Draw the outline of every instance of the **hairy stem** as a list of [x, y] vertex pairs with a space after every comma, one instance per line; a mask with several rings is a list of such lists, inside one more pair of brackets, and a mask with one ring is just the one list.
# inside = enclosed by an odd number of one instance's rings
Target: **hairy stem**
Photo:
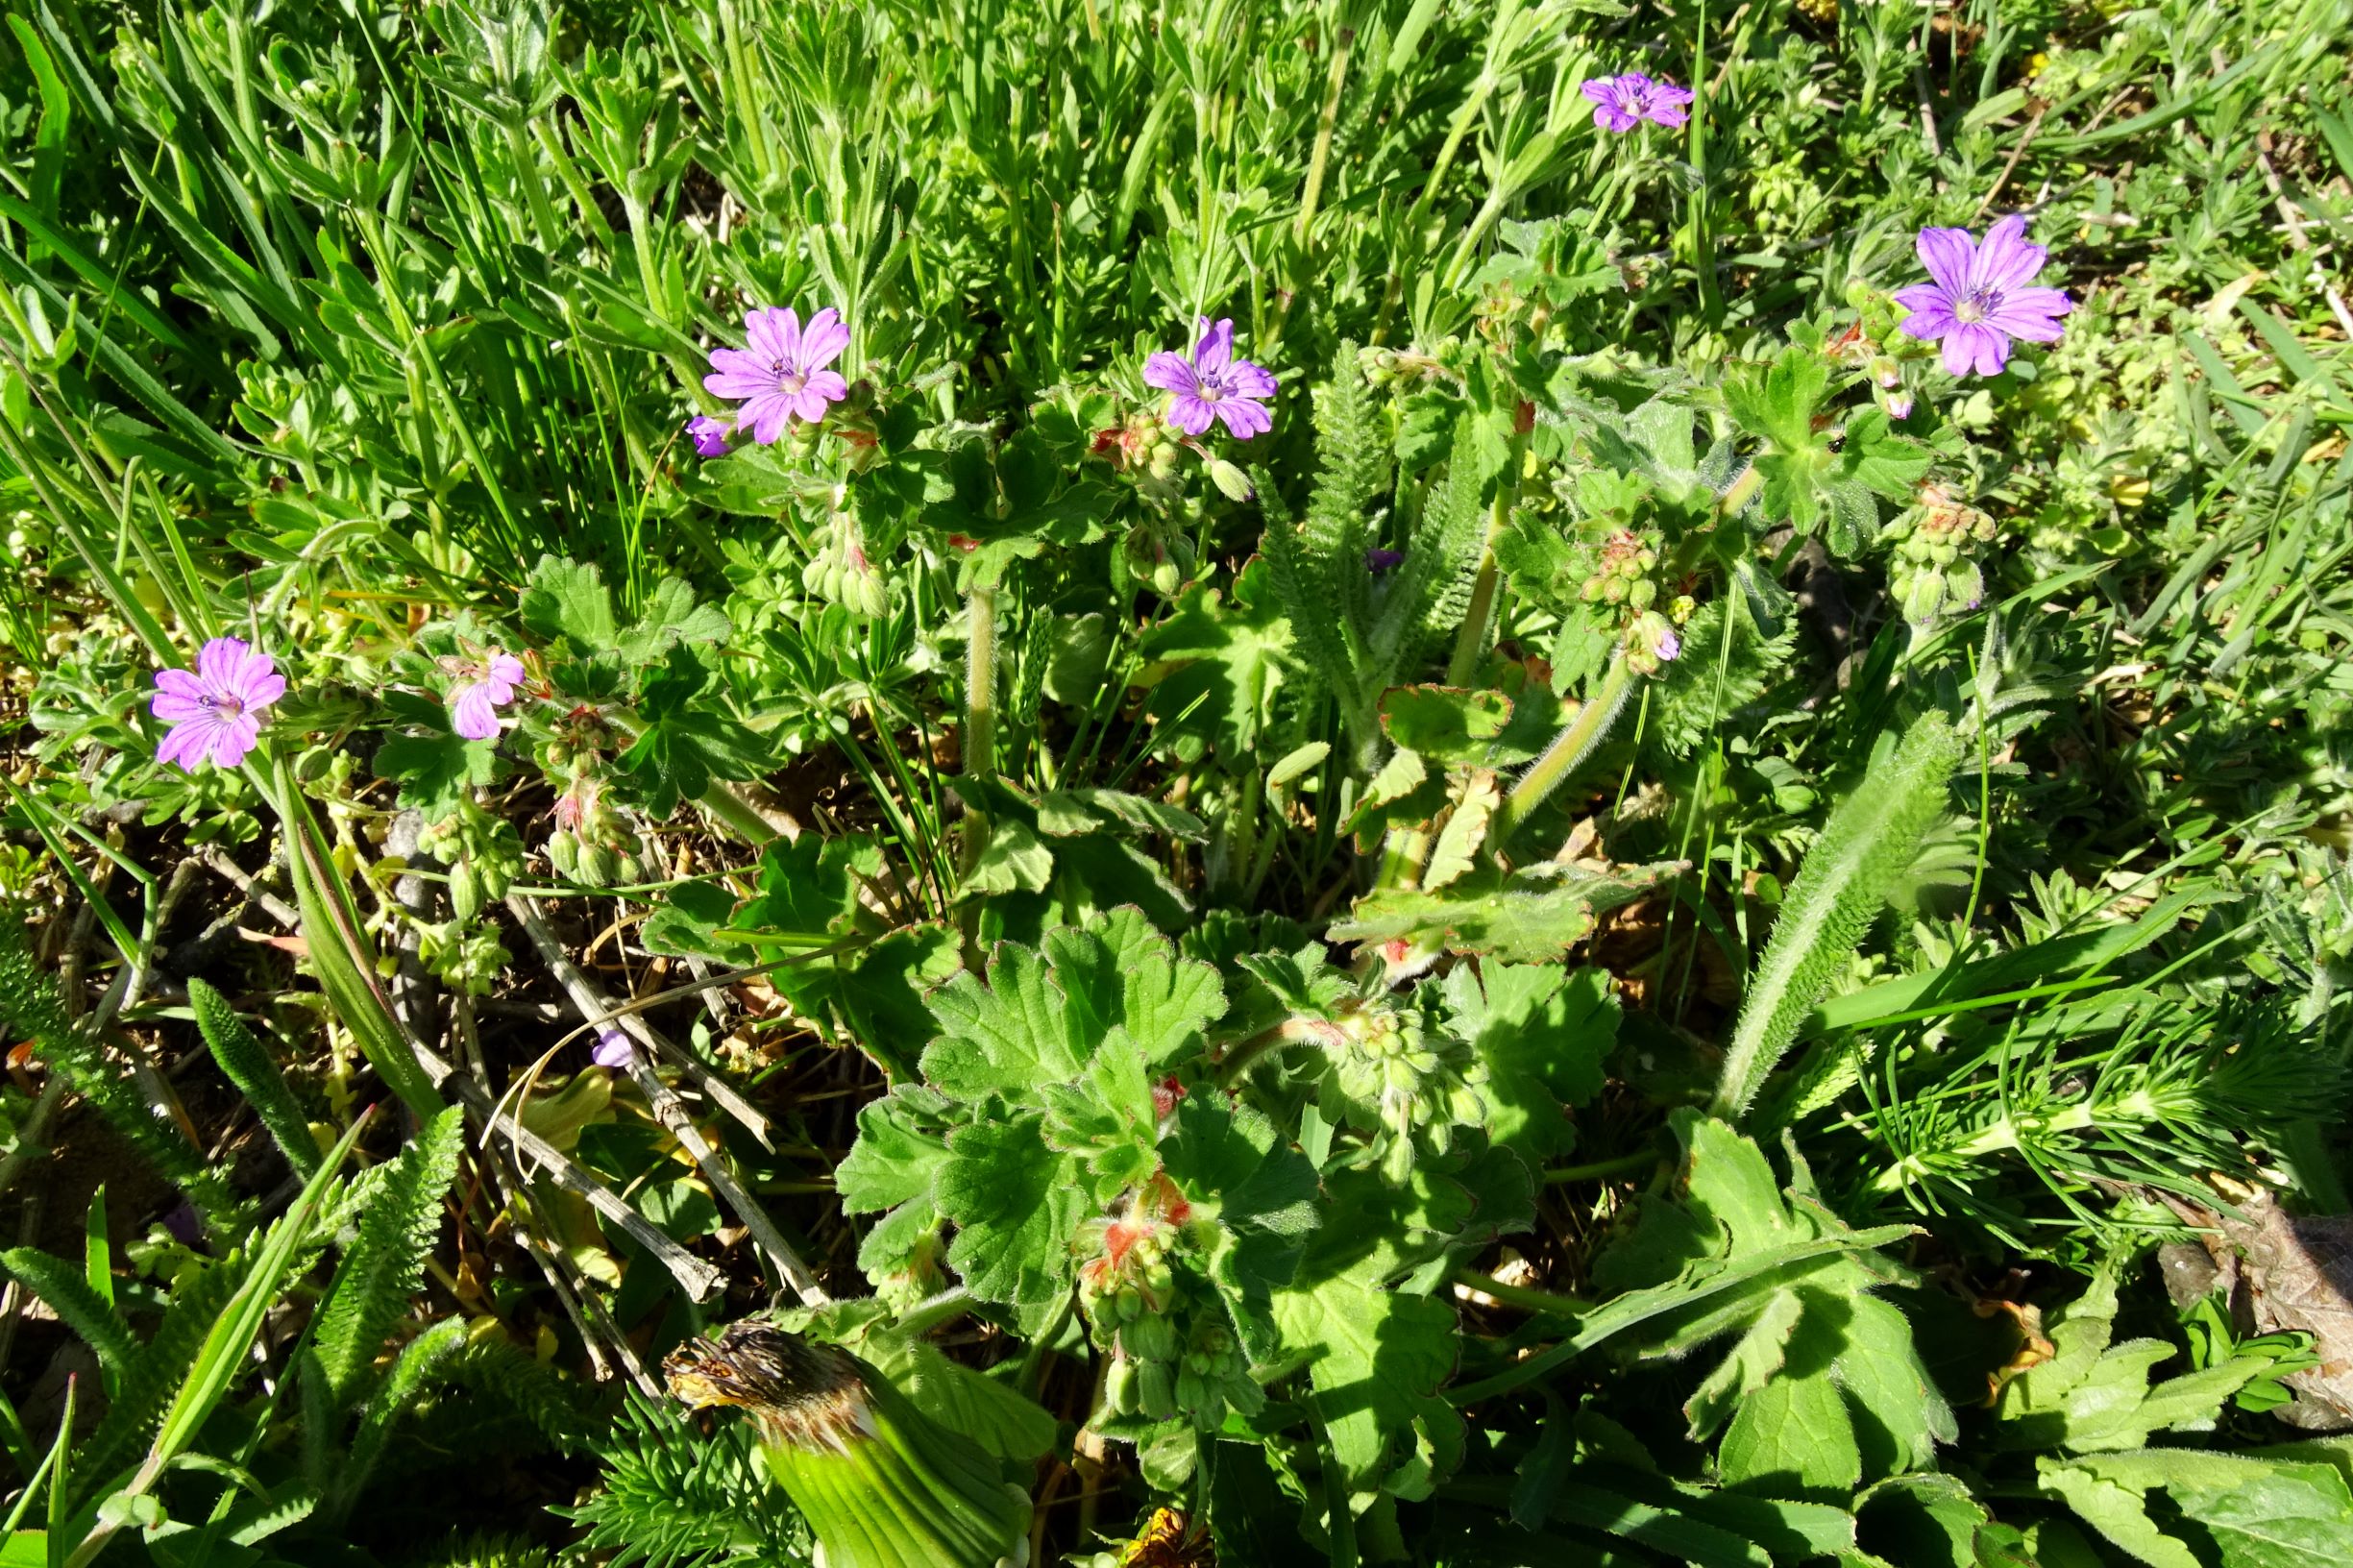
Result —
[[1294, 228], [1294, 240], [1300, 252], [1303, 276], [1307, 266], [1307, 250], [1312, 223], [1318, 208], [1353, 44], [1357, 36], [1352, 28], [1338, 28], [1335, 40], [1326, 96], [1318, 120], [1317, 131], [1304, 185], [1301, 208]]
[[1625, 705], [1634, 684], [1631, 672], [1622, 655], [1613, 659], [1596, 695], [1580, 708], [1575, 718], [1560, 731], [1552, 745], [1520, 775], [1499, 810], [1489, 842], [1500, 849], [1558, 785], [1597, 749]]
[[[997, 585], [976, 583], [969, 589], [965, 719], [962, 737], [962, 771], [968, 778], [985, 782], [995, 777], [995, 705]], [[985, 813], [968, 802], [962, 851], [963, 869], [968, 873], [988, 843], [988, 821]]]

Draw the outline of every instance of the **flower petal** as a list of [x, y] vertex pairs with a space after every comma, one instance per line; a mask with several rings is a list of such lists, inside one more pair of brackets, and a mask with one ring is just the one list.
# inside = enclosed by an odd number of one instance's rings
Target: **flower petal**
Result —
[[793, 415], [803, 423], [814, 424], [821, 422], [825, 416], [828, 408], [828, 401], [813, 387], [808, 387], [787, 400]]
[[772, 356], [765, 356], [756, 353], [723, 347], [710, 352], [709, 362], [712, 370], [719, 373], [732, 372], [772, 379]]
[[1982, 322], [1959, 323], [1944, 337], [1942, 345], [1944, 364], [1949, 372], [1957, 377], [1972, 375], [1988, 377], [1999, 374], [2006, 364], [2009, 354], [2008, 341], [2002, 334]]
[[1178, 393], [1171, 398], [1167, 414], [1168, 423], [1189, 434], [1197, 436], [1207, 430], [1216, 416], [1210, 404], [1189, 393]]
[[829, 370], [819, 370], [812, 373], [807, 380], [805, 391], [828, 403], [842, 401], [846, 397], [847, 385], [840, 373]]
[[778, 347], [777, 359], [789, 365], [797, 363], [802, 350], [803, 333], [801, 322], [796, 310], [790, 307], [776, 307], [770, 311], [770, 320]]
[[175, 765], [191, 773], [203, 759], [211, 740], [212, 721], [208, 711], [200, 718], [174, 724], [158, 747], [157, 757], [159, 762]]
[[2046, 343], [2059, 341], [2065, 330], [2057, 318], [2030, 308], [2014, 306], [2005, 301], [2003, 306], [1987, 317], [1985, 325], [2008, 336], [2031, 342]]
[[1199, 374], [1212, 377], [1225, 368], [1231, 359], [1234, 325], [1229, 317], [1213, 323], [1196, 345], [1192, 357]]
[[2026, 286], [2004, 291], [1999, 308], [1992, 318], [1999, 325], [2001, 319], [2014, 313], [2036, 317], [2054, 317], [2068, 315], [2075, 306], [2067, 292], [2053, 288]]
[[1977, 288], [2005, 291], [2026, 283], [2042, 269], [2047, 259], [2047, 249], [2025, 241], [2026, 218], [2015, 213], [1997, 222], [1978, 250], [1972, 268], [1971, 283]]
[[228, 691], [239, 665], [251, 647], [242, 640], [234, 637], [222, 637], [208, 640], [200, 650], [196, 668], [197, 676], [208, 692]]
[[1951, 332], [1957, 323], [1940, 293], [1929, 303], [1916, 308], [1899, 324], [1899, 331], [1917, 340], [1930, 342], [1937, 341]]
[[791, 412], [789, 400], [778, 392], [745, 404], [742, 423], [749, 425], [755, 443], [762, 445], [774, 444], [785, 431]]
[[257, 743], [258, 723], [251, 715], [245, 715], [220, 723], [214, 727], [210, 740], [209, 754], [216, 765], [225, 768], [233, 768], [242, 762], [247, 754]]
[[477, 682], [469, 684], [453, 692], [451, 709], [453, 727], [456, 734], [466, 739], [477, 741], [495, 739], [500, 727], [486, 684]]
[[153, 679], [158, 692], [193, 700], [203, 698], [203, 688], [195, 675], [186, 670], [171, 669], [157, 672]]
[[1971, 266], [1975, 247], [1966, 230], [1952, 228], [1924, 228], [1919, 232], [1916, 244], [1919, 257], [1931, 277], [1950, 297], [1965, 293], [1971, 285]]
[[244, 688], [242, 698], [247, 712], [257, 714], [273, 705], [283, 697], [286, 687], [283, 677], [274, 672], [252, 682]]
[[514, 655], [502, 651], [494, 651], [488, 662], [489, 678], [495, 683], [511, 686], [522, 681], [526, 672], [522, 661]]
[[150, 713], [165, 724], [173, 725], [208, 719], [214, 711], [199, 698], [174, 692], [158, 692], [151, 700]]
[[1218, 401], [1213, 409], [1215, 416], [1224, 423], [1230, 433], [1238, 439], [1249, 439], [1271, 429], [1271, 417], [1261, 404], [1244, 398], [1229, 397]]
[[846, 347], [850, 338], [849, 329], [841, 322], [834, 308], [828, 307], [816, 312], [802, 332], [797, 362], [805, 376], [832, 362]]
[[1604, 77], [1587, 80], [1581, 84], [1580, 91], [1587, 99], [1599, 105], [1617, 105], [1622, 94], [1616, 78]]
[[1147, 360], [1141, 376], [1145, 383], [1158, 389], [1178, 393], [1190, 393], [1198, 386], [1198, 378], [1192, 365], [1184, 357], [1174, 353], [1162, 352], [1152, 355]]
[[752, 399], [774, 390], [776, 378], [770, 374], [738, 371], [708, 375], [703, 381], [706, 390], [723, 399], [735, 400]]
[[1617, 103], [1597, 105], [1594, 113], [1594, 120], [1597, 126], [1614, 133], [1624, 133], [1631, 131], [1639, 122], [1638, 117]]
[[283, 696], [284, 680], [277, 674], [274, 662], [269, 655], [257, 651], [250, 651], [240, 662], [234, 676], [233, 692], [248, 707], [265, 705]]
[[1229, 368], [1226, 377], [1227, 385], [1239, 397], [1262, 400], [1272, 397], [1279, 387], [1276, 378], [1262, 367], [1253, 362], [1242, 360], [1234, 362]]

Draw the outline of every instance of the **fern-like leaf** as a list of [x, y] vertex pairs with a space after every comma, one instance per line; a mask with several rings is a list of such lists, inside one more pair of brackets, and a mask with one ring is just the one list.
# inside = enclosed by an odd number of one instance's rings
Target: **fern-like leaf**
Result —
[[36, 1248], [18, 1247], [0, 1253], [0, 1267], [53, 1310], [59, 1318], [87, 1344], [110, 1378], [119, 1378], [136, 1352], [130, 1330], [115, 1310], [93, 1289], [79, 1269]]
[[1388, 452], [1385, 432], [1358, 365], [1354, 344], [1342, 344], [1335, 358], [1336, 373], [1315, 401], [1318, 466], [1314, 493], [1303, 528], [1303, 542], [1317, 560], [1338, 560], [1352, 544], [1360, 550], [1365, 513], [1385, 485]]
[[391, 1164], [381, 1191], [359, 1218], [356, 1237], [347, 1251], [320, 1312], [314, 1343], [328, 1385], [342, 1408], [353, 1402], [386, 1336], [421, 1282], [426, 1262], [437, 1236], [443, 1199], [454, 1178], [463, 1132], [458, 1111], [453, 1107], [435, 1115]]
[[1261, 549], [1268, 563], [1279, 600], [1311, 669], [1351, 712], [1359, 705], [1359, 687], [1353, 659], [1341, 632], [1342, 607], [1325, 592], [1325, 580], [1308, 556], [1269, 475], [1261, 468], [1250, 471], [1264, 515]]
[[140, 1452], [187, 1376], [206, 1338], [242, 1283], [250, 1261], [237, 1257], [213, 1264], [192, 1264], [180, 1272], [159, 1328], [142, 1350], [129, 1360], [103, 1421], [74, 1456], [74, 1490], [78, 1503], [99, 1493]]
[[1484, 514], [1480, 502], [1484, 481], [1478, 419], [1466, 413], [1457, 419], [1445, 476], [1432, 491], [1371, 636], [1371, 661], [1378, 674], [1375, 687], [1382, 689], [1412, 679], [1429, 636], [1458, 626], [1467, 609], [1484, 542]]
[[276, 1062], [256, 1035], [245, 1025], [220, 992], [198, 977], [188, 981], [189, 1001], [201, 1033], [222, 1071], [241, 1092], [295, 1171], [306, 1180], [317, 1170], [323, 1156]]
[[1711, 1111], [1726, 1120], [1738, 1120], [1791, 1042], [1802, 1019], [1848, 963], [1897, 880], [1909, 867], [1924, 834], [1945, 807], [1948, 781], [1959, 758], [1959, 742], [1943, 715], [1931, 712], [1915, 721], [1891, 755], [1870, 769], [1860, 786], [1832, 812], [1783, 904], [1737, 1019]]
[[396, 1424], [401, 1420], [463, 1342], [467, 1325], [462, 1318], [451, 1317], [438, 1322], [404, 1347], [392, 1368], [369, 1401], [348, 1450], [329, 1510], [331, 1520], [341, 1520], [363, 1493]]
[[725, 1422], [706, 1436], [695, 1431], [679, 1408], [648, 1400], [632, 1389], [607, 1438], [598, 1445], [605, 1467], [602, 1488], [576, 1507], [551, 1510], [588, 1528], [576, 1549], [586, 1556], [611, 1552], [604, 1568], [699, 1568], [735, 1559], [797, 1565], [812, 1561], [814, 1542], [781, 1488], [771, 1484], [758, 1455], [750, 1422]]
[[0, 910], [0, 1015], [19, 1035], [31, 1037], [35, 1053], [136, 1149], [149, 1164], [175, 1186], [209, 1219], [228, 1214], [235, 1204], [220, 1175], [204, 1164], [197, 1151], [153, 1116], [143, 1099], [107, 1059], [98, 1043], [69, 1020], [55, 978], [36, 966], [22, 925], [12, 911]]
[[581, 1412], [576, 1383], [527, 1355], [503, 1338], [495, 1335], [465, 1345], [445, 1368], [445, 1381], [527, 1420], [553, 1451], [569, 1456], [590, 1447], [590, 1429]]
[[1684, 655], [1664, 668], [1652, 687], [1650, 711], [1645, 722], [1647, 736], [1671, 756], [1681, 759], [1726, 731], [1726, 726], [1765, 693], [1790, 659], [1797, 643], [1797, 622], [1783, 615], [1774, 628], [1761, 625], [1750, 597], [1735, 590], [1701, 607], [1681, 632]]

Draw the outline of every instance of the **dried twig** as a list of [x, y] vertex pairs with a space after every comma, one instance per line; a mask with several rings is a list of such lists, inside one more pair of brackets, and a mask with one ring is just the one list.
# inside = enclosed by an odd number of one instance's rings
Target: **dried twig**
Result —
[[[632, 1053], [628, 1069], [655, 1115], [692, 1157], [719, 1197], [745, 1226], [755, 1243], [806, 1305], [821, 1305], [829, 1299], [808, 1265], [776, 1228], [760, 1204], [739, 1183], [720, 1153], [706, 1140], [674, 1090], [664, 1084], [642, 1053]], [[535, 903], [525, 894], [509, 894], [507, 906], [574, 1004], [585, 1018], [613, 1016], [610, 1004], [566, 954], [546, 924]], [[650, 1041], [655, 1033], [633, 1014], [621, 1019], [633, 1035]]]
[[[2271, 139], [2269, 132], [2258, 133], [2257, 165], [2286, 228], [2292, 250], [2308, 255], [2314, 248], [2270, 157]], [[2316, 264], [2314, 272], [2334, 315], [2349, 338], [2353, 338], [2353, 311], [2320, 267]]]
[[[583, 1345], [598, 1382], [611, 1381], [616, 1360], [644, 1394], [659, 1399], [661, 1388], [568, 1257], [549, 1242], [544, 1235], [534, 1187], [494, 1139], [481, 1144], [483, 1173], [513, 1221], [515, 1234], [543, 1274]], [[460, 995], [453, 998], [453, 1012], [468, 1070], [478, 1077], [484, 1069], [470, 998]]]
[[207, 868], [230, 882], [272, 919], [287, 929], [299, 929], [299, 916], [293, 907], [259, 886], [260, 877], [250, 876], [216, 845], [208, 845], [198, 850], [196, 858]]
[[2050, 105], [2039, 102], [2029, 121], [2021, 134], [2004, 166], [1973, 215], [1973, 221], [1983, 216], [1992, 207], [2036, 136]]

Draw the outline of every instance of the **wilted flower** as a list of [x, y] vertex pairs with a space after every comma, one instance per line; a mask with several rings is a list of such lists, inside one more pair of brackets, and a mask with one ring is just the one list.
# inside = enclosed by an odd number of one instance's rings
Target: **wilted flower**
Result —
[[158, 759], [192, 772], [208, 755], [218, 767], [236, 767], [257, 743], [257, 734], [266, 709], [284, 695], [285, 683], [271, 659], [233, 636], [211, 639], [200, 650], [194, 674], [178, 669], [157, 672], [151, 712], [171, 728], [158, 750]]
[[1202, 435], [1213, 421], [1222, 421], [1235, 438], [1247, 439], [1271, 429], [1271, 418], [1262, 402], [1277, 391], [1277, 380], [1260, 365], [1232, 357], [1233, 321], [1223, 318], [1213, 325], [1206, 317], [1196, 320], [1201, 336], [1189, 356], [1164, 351], [1150, 356], [1142, 378], [1150, 385], [1172, 393], [1167, 416], [1170, 423], [1189, 435]]
[[1594, 104], [1594, 124], [1614, 133], [1630, 132], [1643, 120], [1670, 128], [1684, 126], [1688, 118], [1686, 107], [1696, 99], [1693, 91], [1641, 73], [1628, 73], [1620, 76], [1590, 79], [1581, 84], [1581, 93]]
[[707, 458], [724, 455], [727, 451], [727, 438], [733, 428], [732, 424], [707, 415], [699, 415], [687, 422], [684, 429], [699, 456]]
[[1944, 366], [1953, 377], [1997, 375], [2006, 366], [2014, 337], [2041, 343], [2058, 340], [2062, 330], [2056, 318], [2071, 312], [2072, 303], [2063, 290], [2028, 285], [2047, 260], [2047, 249], [2025, 241], [2026, 217], [2015, 213], [1997, 222], [1980, 246], [1963, 229], [1926, 228], [1918, 233], [1917, 252], [1934, 282], [1899, 290], [1893, 298], [1911, 312], [1899, 326], [1905, 334], [1922, 341], [1941, 341]]
[[495, 710], [512, 700], [518, 684], [526, 674], [519, 658], [493, 649], [480, 660], [455, 661], [448, 698], [454, 731], [467, 740], [489, 740], [497, 738], [501, 728]]
[[[812, 424], [823, 418], [829, 404], [846, 399], [848, 387], [841, 374], [825, 368], [846, 349], [851, 334], [830, 306], [815, 313], [804, 328], [792, 308], [754, 309], [745, 318], [748, 350], [718, 349], [709, 355], [713, 373], [704, 379], [705, 388], [717, 397], [745, 400], [734, 420], [737, 429], [748, 428], [755, 442], [764, 445], [777, 441], [793, 420]], [[698, 436], [698, 450], [708, 453]]]
[[592, 1048], [592, 1060], [596, 1066], [615, 1070], [625, 1069], [635, 1060], [636, 1050], [628, 1037], [616, 1027], [608, 1024], [598, 1027], [598, 1043]]

